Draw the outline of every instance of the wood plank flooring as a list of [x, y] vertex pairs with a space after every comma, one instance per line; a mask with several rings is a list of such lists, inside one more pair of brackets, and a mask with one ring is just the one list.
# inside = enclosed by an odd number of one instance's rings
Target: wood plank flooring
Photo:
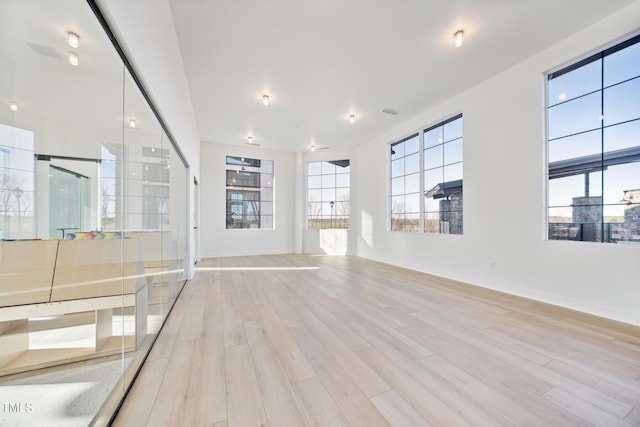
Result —
[[271, 426], [537, 426], [640, 426], [640, 328], [355, 257], [279, 255], [207, 259], [199, 263], [195, 279], [188, 282], [113, 425], [118, 426], [211, 426], [218, 427]]

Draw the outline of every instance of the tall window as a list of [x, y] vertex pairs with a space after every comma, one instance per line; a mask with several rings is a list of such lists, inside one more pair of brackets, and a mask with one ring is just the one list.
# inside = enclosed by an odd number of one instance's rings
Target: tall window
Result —
[[308, 163], [307, 216], [307, 228], [336, 228], [345, 229], [349, 228], [350, 202], [350, 160], [339, 160], [337, 161], [321, 161]]
[[259, 228], [268, 229], [273, 228], [273, 190], [274, 174], [273, 161], [240, 157], [226, 156], [226, 229], [249, 228]]
[[398, 142], [391, 144], [390, 152], [391, 156], [391, 167], [390, 171], [391, 181], [390, 206], [391, 231], [408, 231], [415, 232], [419, 231], [420, 225], [420, 169], [419, 134], [415, 134]]
[[424, 232], [451, 234], [463, 234], [463, 130], [462, 115], [453, 118], [425, 130], [423, 135], [424, 159], [425, 223]]
[[631, 241], [640, 242], [640, 131], [640, 35], [627, 41], [549, 75], [547, 83], [548, 169], [548, 239], [608, 242]]

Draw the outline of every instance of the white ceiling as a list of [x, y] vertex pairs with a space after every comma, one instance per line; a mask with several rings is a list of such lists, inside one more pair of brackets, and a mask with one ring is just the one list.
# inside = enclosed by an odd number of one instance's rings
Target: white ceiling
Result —
[[[183, 62], [201, 139], [206, 142], [244, 144], [249, 134], [263, 147], [292, 151], [307, 151], [312, 142], [317, 146], [350, 147], [358, 145], [440, 101], [464, 90], [627, 5], [634, 0], [445, 0], [329, 0], [317, 1], [284, 0], [198, 1], [170, 0]], [[459, 28], [465, 31], [464, 45], [456, 50], [453, 45], [453, 34]], [[271, 104], [265, 108], [260, 101], [263, 94], [270, 95]], [[396, 117], [380, 112], [387, 107], [400, 111]], [[348, 115], [353, 113], [357, 117], [355, 125], [348, 122]]]

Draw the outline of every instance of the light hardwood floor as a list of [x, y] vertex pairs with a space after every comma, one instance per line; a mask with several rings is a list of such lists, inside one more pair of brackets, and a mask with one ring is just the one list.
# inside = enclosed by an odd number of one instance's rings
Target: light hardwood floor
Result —
[[640, 426], [640, 328], [627, 325], [354, 257], [281, 255], [208, 259], [200, 263], [195, 279], [188, 282], [130, 393], [116, 419], [115, 426], [282, 426], [287, 427], [308, 426], [570, 426], [575, 425]]

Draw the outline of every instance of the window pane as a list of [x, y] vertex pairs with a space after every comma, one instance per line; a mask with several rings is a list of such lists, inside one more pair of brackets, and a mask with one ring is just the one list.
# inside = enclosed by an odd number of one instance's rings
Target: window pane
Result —
[[405, 158], [405, 174], [414, 173], [420, 172], [419, 171], [419, 155], [420, 154], [416, 153]]
[[336, 185], [335, 184], [335, 175], [333, 174], [331, 175], [322, 175], [322, 187], [325, 188], [332, 187], [333, 189]]
[[448, 182], [463, 179], [463, 167], [462, 163], [446, 166], [444, 169], [444, 182]]
[[638, 146], [640, 143], [637, 136], [640, 135], [640, 120], [632, 122], [621, 124], [610, 127], [604, 128], [604, 150], [605, 152]]
[[432, 148], [425, 150], [424, 155], [424, 159], [425, 169], [430, 169], [436, 167], [443, 166], [443, 155], [444, 145], [439, 145]]
[[410, 194], [406, 195], [405, 200], [405, 212], [407, 213], [411, 213], [420, 212], [420, 194], [418, 193], [413, 193], [415, 194]]
[[553, 139], [581, 132], [598, 128], [601, 126], [600, 115], [601, 107], [600, 102], [600, 91], [596, 93], [562, 104], [549, 108], [548, 115], [549, 139]]
[[444, 126], [444, 142], [452, 141], [453, 140], [462, 137], [463, 133], [463, 123], [462, 118], [460, 118], [447, 123]]
[[606, 126], [615, 124], [634, 119], [640, 118], [640, 78], [605, 89], [604, 94], [604, 123]]
[[391, 176], [395, 178], [404, 175], [404, 158], [400, 158], [400, 159], [392, 161], [391, 170]]
[[580, 96], [600, 89], [601, 85], [601, 62], [597, 60], [577, 69], [552, 79], [548, 83], [548, 103], [552, 106], [558, 103], [570, 100]]
[[463, 160], [463, 142], [462, 137], [458, 139], [444, 144], [444, 165], [460, 162]]
[[392, 144], [390, 148], [391, 159], [394, 160], [404, 157], [404, 143], [398, 143], [396, 144]]
[[328, 162], [322, 162], [322, 174], [335, 174], [336, 170], [336, 166], [332, 163]]
[[419, 173], [415, 173], [415, 174], [408, 175], [406, 176], [405, 185], [405, 192], [408, 193], [418, 193], [420, 189], [419, 188], [420, 183], [419, 178]]
[[339, 187], [349, 187], [350, 185], [350, 175], [348, 174], [340, 174], [336, 175], [336, 186]]
[[321, 197], [321, 190], [317, 189], [312, 189], [308, 190], [308, 202], [318, 202], [322, 200]]
[[339, 201], [343, 202], [351, 200], [350, 199], [350, 189], [348, 188], [340, 188], [335, 190], [335, 202]]
[[618, 83], [640, 75], [640, 44], [637, 43], [610, 55], [604, 58], [604, 86], [606, 87], [616, 83]]
[[636, 162], [610, 166], [604, 171], [604, 203], [608, 204], [627, 203], [629, 198], [629, 194], [634, 190], [640, 189], [640, 161]]
[[567, 177], [549, 180], [548, 187], [548, 205], [552, 207], [561, 206], [571, 206], [573, 198], [578, 197], [583, 197], [585, 193], [585, 180], [584, 175], [575, 175]]
[[425, 193], [431, 190], [437, 185], [443, 183], [443, 168], [437, 168], [431, 170], [425, 171], [424, 175], [425, 183]]
[[424, 149], [443, 143], [443, 131], [442, 127], [437, 127], [429, 131], [424, 133]]
[[323, 188], [322, 191], [322, 201], [325, 202], [335, 201], [335, 191], [336, 191], [334, 187], [330, 188]]
[[405, 199], [404, 195], [399, 195], [401, 196], [393, 196], [391, 199], [391, 212], [394, 213], [399, 213], [404, 212], [405, 206], [404, 199]]
[[396, 178], [392, 179], [392, 183], [391, 194], [394, 195], [404, 194], [404, 177], [398, 177], [400, 178]]
[[589, 155], [599, 154], [602, 149], [601, 129], [555, 140], [549, 142], [548, 159], [550, 163]]
[[308, 179], [308, 188], [321, 188], [322, 186], [321, 176], [309, 176]]
[[409, 139], [404, 142], [405, 146], [405, 156], [408, 156], [413, 153], [417, 153], [419, 149], [419, 138], [417, 134], [416, 136]]
[[321, 174], [321, 167], [320, 162], [309, 162], [308, 165], [308, 175], [317, 175]]

